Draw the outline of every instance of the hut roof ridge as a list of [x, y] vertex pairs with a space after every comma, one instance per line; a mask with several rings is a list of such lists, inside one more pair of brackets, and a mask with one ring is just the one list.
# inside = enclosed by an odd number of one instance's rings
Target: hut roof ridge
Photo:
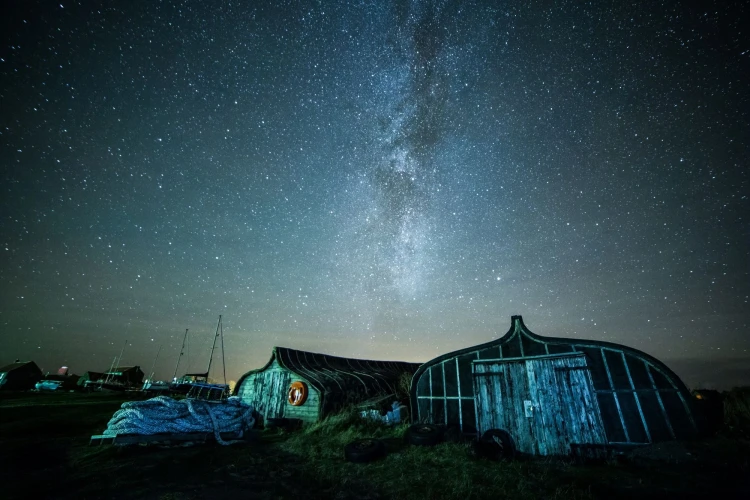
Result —
[[11, 363], [7, 365], [0, 367], [0, 373], [7, 372], [9, 372], [18, 368], [31, 364], [36, 364], [32, 361], [19, 361], [17, 362]]

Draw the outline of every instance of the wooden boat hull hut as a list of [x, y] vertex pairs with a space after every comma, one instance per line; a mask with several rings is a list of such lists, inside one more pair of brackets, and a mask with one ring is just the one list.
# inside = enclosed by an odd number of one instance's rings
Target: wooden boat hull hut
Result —
[[244, 402], [254, 407], [262, 419], [277, 418], [299, 419], [304, 423], [313, 423], [349, 404], [355, 404], [396, 393], [399, 379], [405, 375], [410, 378], [421, 364], [415, 363], [361, 360], [338, 357], [274, 346], [271, 358], [264, 367], [249, 372], [242, 376], [237, 383], [235, 393]]
[[17, 360], [13, 363], [0, 368], [0, 390], [13, 391], [23, 391], [33, 389], [36, 383], [43, 378], [43, 373], [36, 363], [32, 361], [23, 361]]
[[499, 340], [443, 355], [424, 364], [414, 375], [411, 390], [413, 420], [458, 427], [463, 433], [481, 435], [492, 428], [508, 431], [519, 452], [537, 455], [566, 455], [571, 453], [571, 447], [586, 448], [639, 445], [668, 440], [698, 437], [698, 429], [690, 395], [684, 384], [666, 365], [641, 351], [613, 343], [539, 336], [529, 331], [520, 316], [513, 316], [510, 330]]

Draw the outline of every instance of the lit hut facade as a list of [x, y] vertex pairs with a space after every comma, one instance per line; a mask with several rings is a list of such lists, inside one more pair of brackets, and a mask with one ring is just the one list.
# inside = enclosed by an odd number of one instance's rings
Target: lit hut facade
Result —
[[613, 343], [539, 336], [529, 331], [520, 316], [513, 316], [510, 330], [499, 340], [442, 355], [422, 365], [414, 376], [411, 389], [412, 416], [414, 421], [453, 426], [470, 435], [481, 435], [492, 428], [509, 432], [519, 452], [538, 455], [568, 455], [572, 448], [602, 448], [620, 445], [633, 445], [697, 437], [698, 429], [689, 391], [678, 377], [662, 362], [638, 350]]
[[278, 418], [297, 419], [306, 424], [313, 423], [346, 406], [396, 394], [399, 382], [403, 377], [410, 378], [421, 365], [414, 363], [364, 360], [345, 358], [279, 347], [274, 347], [271, 358], [264, 367], [244, 374], [236, 383], [235, 394], [244, 402], [253, 406], [262, 419]]

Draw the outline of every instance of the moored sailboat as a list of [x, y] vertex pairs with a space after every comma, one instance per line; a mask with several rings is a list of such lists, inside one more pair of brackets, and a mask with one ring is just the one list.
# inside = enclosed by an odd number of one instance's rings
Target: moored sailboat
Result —
[[[226, 372], [224, 359], [224, 350], [222, 316], [220, 314], [213, 342], [206, 372], [194, 373], [187, 373], [178, 379], [176, 376], [179, 363], [184, 351], [188, 330], [186, 329], [182, 347], [170, 388], [170, 393], [184, 395], [188, 398], [211, 400], [223, 400], [227, 398], [229, 394], [229, 387], [226, 382]], [[209, 383], [209, 377], [217, 341], [221, 337], [222, 360], [224, 380], [224, 384]]]
[[127, 341], [126, 339], [119, 355], [114, 358], [109, 370], [104, 373], [96, 380], [86, 380], [83, 385], [86, 390], [93, 391], [122, 392], [137, 389], [141, 384], [144, 376], [143, 372], [138, 365], [130, 366], [123, 366], [120, 364]]

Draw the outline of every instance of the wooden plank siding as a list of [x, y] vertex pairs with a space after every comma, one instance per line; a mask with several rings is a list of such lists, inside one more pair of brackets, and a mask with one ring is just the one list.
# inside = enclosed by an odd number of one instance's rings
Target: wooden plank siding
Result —
[[480, 434], [490, 429], [503, 429], [509, 432], [520, 452], [538, 455], [565, 455], [570, 453], [570, 443], [587, 444], [605, 444], [606, 439], [585, 356], [572, 354], [517, 360], [479, 360], [474, 362], [474, 377], [477, 393], [481, 395], [477, 400], [478, 430]]
[[[297, 418], [306, 423], [318, 421], [320, 398], [319, 392], [305, 380], [280, 365], [276, 359], [265, 369], [248, 375], [244, 380], [237, 394], [244, 402], [251, 405], [264, 419], [271, 418]], [[305, 382], [308, 386], [308, 397], [303, 405], [297, 406], [290, 405], [287, 398], [290, 384], [297, 380]]]
[[[299, 418], [305, 423], [315, 422], [334, 412], [349, 405], [361, 403], [376, 398], [394, 394], [404, 375], [408, 381], [420, 365], [415, 363], [351, 359], [291, 349], [277, 346], [273, 350], [271, 358], [264, 367], [244, 374], [238, 381], [235, 392], [242, 400], [254, 406], [260, 414], [268, 418]], [[287, 398], [290, 384], [298, 379], [308, 386], [308, 397], [305, 403], [299, 406], [289, 405]]]
[[[413, 376], [411, 391], [413, 421], [458, 426], [465, 434], [476, 435], [486, 427], [486, 419], [496, 417], [481, 414], [495, 406], [481, 401], [491, 401], [502, 396], [500, 386], [475, 384], [474, 369], [484, 361], [524, 361], [527, 383], [547, 391], [562, 391], [570, 417], [586, 408], [596, 408], [608, 444], [644, 444], [673, 439], [688, 439], [698, 436], [698, 431], [689, 392], [680, 379], [664, 364], [647, 354], [632, 348], [606, 342], [540, 336], [528, 331], [520, 316], [513, 316], [510, 330], [500, 339], [440, 356], [422, 365]], [[546, 371], [537, 372], [535, 364], [525, 363], [535, 360], [539, 363], [555, 354], [567, 355], [584, 360], [588, 369], [556, 373], [554, 381]], [[583, 406], [574, 406], [571, 401], [581, 399], [592, 398]], [[566, 429], [565, 434], [580, 443], [584, 436], [576, 436]], [[550, 432], [557, 434], [564, 431], [556, 423]], [[506, 383], [512, 383], [516, 374], [508, 373]], [[596, 443], [599, 438], [595, 433], [586, 438]], [[522, 408], [511, 411], [524, 413]], [[587, 383], [591, 391], [583, 390]]]

